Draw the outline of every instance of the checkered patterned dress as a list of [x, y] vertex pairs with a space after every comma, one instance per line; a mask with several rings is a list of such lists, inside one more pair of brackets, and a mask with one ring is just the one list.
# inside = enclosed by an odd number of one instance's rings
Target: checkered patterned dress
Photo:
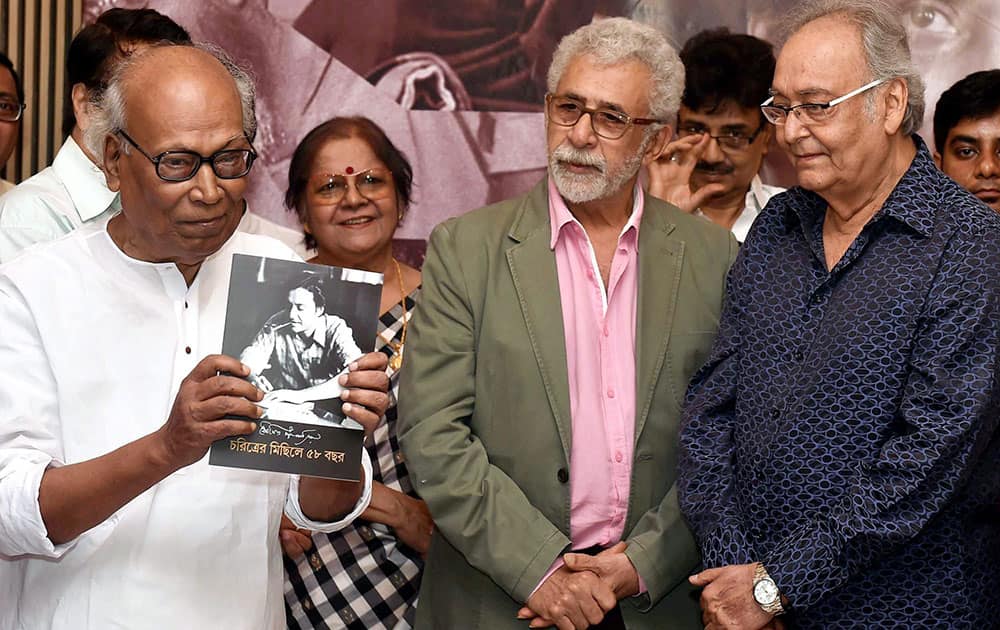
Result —
[[[332, 534], [318, 533], [313, 535], [314, 549], [297, 560], [284, 558], [286, 576], [285, 597], [287, 623], [290, 629], [346, 629], [351, 630], [410, 629], [413, 625], [423, 563], [419, 554], [399, 540], [391, 528], [359, 518], [351, 526]], [[396, 396], [398, 392], [398, 373], [390, 371], [392, 399], [384, 421], [376, 429], [368, 449], [373, 465], [374, 479], [393, 489], [415, 496], [396, 436]], [[388, 341], [399, 341], [402, 328], [403, 310], [399, 303], [380, 317], [376, 349], [390, 356], [394, 353]], [[419, 286], [406, 297], [407, 321], [412, 315], [419, 292]]]

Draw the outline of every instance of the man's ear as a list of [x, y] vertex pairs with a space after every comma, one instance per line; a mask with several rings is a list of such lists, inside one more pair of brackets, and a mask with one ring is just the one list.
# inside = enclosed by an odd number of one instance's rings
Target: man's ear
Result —
[[122, 154], [123, 148], [121, 139], [113, 135], [109, 135], [105, 137], [102, 169], [105, 174], [108, 188], [114, 192], [119, 192], [120, 188], [120, 167], [119, 160]]
[[933, 158], [936, 165], [938, 169], [943, 171], [942, 164], [942, 158], [941, 154], [936, 150], [933, 154]]
[[654, 161], [660, 154], [670, 139], [673, 135], [673, 127], [670, 125], [663, 125], [657, 132], [644, 153], [642, 159], [642, 164], [645, 166]]
[[886, 109], [885, 113], [884, 128], [885, 132], [889, 135], [895, 134], [899, 129], [902, 124], [907, 109], [908, 99], [908, 87], [905, 81], [899, 78], [895, 78], [890, 81], [884, 94], [884, 102]]
[[90, 124], [89, 105], [89, 95], [88, 91], [83, 83], [77, 83], [72, 86], [71, 93], [71, 98], [76, 124], [81, 130], [86, 131]]

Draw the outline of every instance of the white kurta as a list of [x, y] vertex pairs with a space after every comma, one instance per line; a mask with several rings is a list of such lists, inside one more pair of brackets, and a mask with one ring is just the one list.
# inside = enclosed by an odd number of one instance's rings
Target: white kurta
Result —
[[[292, 250], [272, 239], [237, 232], [221, 250], [205, 261], [190, 289], [174, 265], [146, 263], [126, 257], [108, 236], [104, 218], [0, 267], [0, 555], [0, 629], [285, 628], [278, 526], [283, 507], [300, 520], [296, 478], [287, 475], [209, 466], [206, 458], [173, 474], [126, 505], [108, 520], [65, 545], [53, 547], [47, 537], [37, 503], [38, 486], [45, 467], [92, 459], [160, 428], [167, 417], [180, 382], [203, 357], [221, 350], [232, 253], [296, 259]], [[366, 488], [354, 512], [337, 524], [302, 523], [320, 531], [333, 531], [349, 523], [370, 501], [370, 464], [365, 456]]]

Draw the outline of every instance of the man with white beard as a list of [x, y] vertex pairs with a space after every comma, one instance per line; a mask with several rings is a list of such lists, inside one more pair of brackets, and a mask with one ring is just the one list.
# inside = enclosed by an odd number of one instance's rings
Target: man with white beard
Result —
[[423, 581], [416, 628], [462, 628], [477, 620], [480, 627], [637, 628], [700, 627], [700, 616], [685, 580], [700, 561], [674, 497], [675, 443], [681, 401], [690, 376], [706, 357], [721, 309], [725, 276], [737, 246], [726, 230], [645, 195], [637, 184], [639, 168], [655, 158], [671, 134], [685, 79], [679, 56], [655, 29], [619, 17], [588, 24], [562, 40], [549, 68], [545, 111], [550, 175], [527, 194], [445, 222], [432, 233], [424, 267], [421, 304], [412, 321], [400, 396], [399, 434], [406, 461], [436, 522]]

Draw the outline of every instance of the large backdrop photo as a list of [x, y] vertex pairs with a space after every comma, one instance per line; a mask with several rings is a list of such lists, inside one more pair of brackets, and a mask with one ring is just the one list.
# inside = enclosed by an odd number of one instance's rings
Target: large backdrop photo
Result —
[[[624, 15], [657, 26], [678, 47], [701, 29], [723, 26], [773, 41], [783, 16], [796, 4], [794, 0], [475, 0], [370, 0], [362, 3], [343, 0], [83, 0], [85, 24], [110, 7], [149, 7], [165, 13], [185, 27], [195, 39], [215, 43], [252, 69], [258, 81], [259, 136], [254, 144], [261, 155], [248, 197], [255, 212], [286, 225], [298, 226], [282, 204], [291, 152], [309, 129], [332, 116], [361, 114], [372, 118], [411, 159], [414, 169], [414, 205], [396, 235], [405, 259], [419, 266], [430, 229], [443, 220], [528, 190], [545, 171], [545, 140], [542, 109], [546, 70], [558, 39], [579, 26], [602, 16]], [[943, 90], [972, 71], [1000, 67], [1000, 3], [983, 0], [893, 0], [900, 7], [915, 59], [926, 77], [928, 110], [921, 133], [930, 142], [933, 107]], [[779, 151], [771, 151], [765, 175], [768, 184], [793, 185]]]

